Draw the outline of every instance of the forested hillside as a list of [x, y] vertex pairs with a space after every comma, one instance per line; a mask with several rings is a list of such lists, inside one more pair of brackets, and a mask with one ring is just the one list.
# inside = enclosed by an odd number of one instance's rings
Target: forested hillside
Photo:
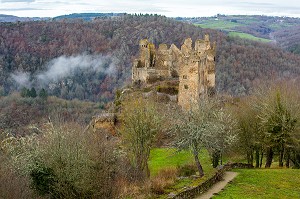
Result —
[[299, 54], [300, 54], [300, 24], [297, 26], [289, 27], [289, 28], [278, 31], [274, 33], [274, 38], [275, 36], [276, 40], [280, 46], [294, 53]]
[[165, 17], [145, 15], [141, 16], [126, 15], [121, 17], [101, 18], [88, 22], [80, 20], [45, 21], [16, 23], [0, 23], [0, 84], [2, 88], [2, 94], [7, 94], [12, 91], [24, 87], [34, 87], [38, 90], [45, 88], [50, 94], [69, 99], [77, 98], [105, 102], [112, 99], [116, 88], [130, 82], [131, 74], [131, 63], [138, 51], [138, 43], [141, 38], [148, 38], [157, 45], [161, 43], [181, 45], [185, 38], [190, 37], [194, 40], [203, 37], [204, 33], [210, 33], [212, 41], [217, 41], [217, 88], [219, 92], [228, 92], [235, 95], [247, 94], [252, 86], [262, 80], [280, 78], [297, 78], [300, 74], [299, 64], [300, 56], [287, 52], [269, 44], [247, 41], [236, 38], [231, 38], [219, 31], [202, 29], [191, 24], [176, 21]]
[[206, 17], [184, 18], [175, 18], [180, 21], [185, 21], [194, 24], [203, 28], [209, 28], [222, 31], [226, 33], [232, 37], [239, 37], [251, 40], [266, 42], [271, 42], [280, 47], [291, 52], [295, 53], [300, 54], [300, 48], [299, 50], [300, 43], [299, 36], [300, 18], [282, 17], [272, 16], [250, 15], [222, 15], [218, 15], [213, 17]]

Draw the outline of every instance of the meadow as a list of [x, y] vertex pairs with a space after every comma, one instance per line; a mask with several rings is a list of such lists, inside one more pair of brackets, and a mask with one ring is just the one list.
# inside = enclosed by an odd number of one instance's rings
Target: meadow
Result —
[[213, 199], [238, 199], [245, 198], [249, 199], [266, 198], [270, 199], [287, 198], [300, 198], [300, 185], [299, 170], [293, 169], [237, 169], [232, 171], [238, 172], [238, 176], [230, 184], [225, 187], [224, 191], [220, 192], [217, 196], [213, 197]]

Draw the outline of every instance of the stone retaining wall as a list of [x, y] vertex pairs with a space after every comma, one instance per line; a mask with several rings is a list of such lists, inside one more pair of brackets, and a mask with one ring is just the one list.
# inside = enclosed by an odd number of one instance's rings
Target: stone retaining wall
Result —
[[169, 197], [169, 198], [178, 199], [189, 199], [194, 198], [199, 195], [205, 192], [206, 191], [215, 184], [223, 179], [223, 174], [224, 176], [225, 171], [235, 168], [253, 168], [253, 165], [249, 164], [241, 163], [231, 163], [221, 166], [221, 167], [213, 176], [201, 184], [195, 187], [191, 188], [179, 193], [174, 196]]

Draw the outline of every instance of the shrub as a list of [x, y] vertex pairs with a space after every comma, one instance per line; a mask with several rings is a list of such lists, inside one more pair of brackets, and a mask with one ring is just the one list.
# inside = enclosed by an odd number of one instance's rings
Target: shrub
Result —
[[190, 176], [195, 174], [197, 170], [197, 169], [196, 165], [192, 164], [185, 164], [187, 165], [177, 166], [177, 168], [179, 176]]
[[155, 194], [163, 194], [165, 189], [166, 188], [171, 185], [175, 183], [177, 176], [177, 170], [174, 168], [167, 168], [169, 169], [164, 169], [159, 172], [157, 176], [156, 176], [151, 179], [151, 192]]
[[28, 178], [23, 176], [22, 176], [12, 169], [10, 164], [8, 162], [3, 156], [4, 156], [4, 154], [0, 154], [0, 163], [1, 161], [0, 168], [0, 198], [3, 199], [13, 199], [34, 198], [34, 194], [30, 188], [30, 182]]
[[178, 88], [175, 86], [162, 86], [160, 85], [156, 87], [157, 92], [165, 93], [168, 94], [173, 95], [177, 95], [178, 93]]
[[43, 196], [45, 195], [51, 198], [115, 198], [119, 187], [114, 186], [118, 170], [116, 162], [118, 159], [115, 153], [115, 149], [113, 141], [108, 140], [103, 136], [89, 132], [84, 132], [81, 127], [73, 123], [72, 124], [54, 125], [50, 124], [44, 129], [40, 135], [28, 136], [20, 138], [12, 138], [10, 142], [10, 150], [14, 166], [17, 169], [31, 180], [31, 187], [38, 195]]

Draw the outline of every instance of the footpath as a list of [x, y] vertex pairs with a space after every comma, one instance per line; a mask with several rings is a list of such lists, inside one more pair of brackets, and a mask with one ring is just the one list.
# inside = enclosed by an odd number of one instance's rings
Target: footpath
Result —
[[194, 199], [208, 199], [212, 198], [214, 194], [218, 193], [224, 189], [224, 187], [238, 175], [238, 173], [229, 171], [227, 171], [226, 173], [225, 171], [223, 178], [225, 180], [220, 181], [215, 184], [209, 189], [200, 196], [199, 196]]

